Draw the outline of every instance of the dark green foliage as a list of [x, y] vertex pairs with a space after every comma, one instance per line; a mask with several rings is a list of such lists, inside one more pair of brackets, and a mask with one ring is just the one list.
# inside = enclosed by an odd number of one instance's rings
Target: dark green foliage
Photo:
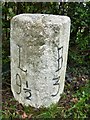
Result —
[[[80, 65], [85, 66], [89, 67], [88, 66], [90, 59], [89, 53], [90, 53], [89, 43], [90, 35], [90, 19], [89, 21], [90, 13], [90, 2], [88, 3], [83, 3], [77, 4], [79, 3], [74, 3], [70, 5], [70, 12], [68, 12], [68, 16], [70, 16], [72, 21], [71, 28], [71, 36], [69, 56], [69, 61], [70, 59], [71, 63], [77, 63], [73, 65], [75, 65], [82, 66]], [[72, 13], [72, 17], [71, 15]]]

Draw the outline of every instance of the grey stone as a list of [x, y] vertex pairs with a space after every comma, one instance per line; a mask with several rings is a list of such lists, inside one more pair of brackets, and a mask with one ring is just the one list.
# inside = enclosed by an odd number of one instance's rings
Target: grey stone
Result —
[[66, 16], [53, 15], [43, 14], [22, 14], [15, 16], [11, 21], [11, 38], [10, 42], [11, 50], [11, 88], [15, 99], [24, 105], [28, 106], [29, 105], [38, 108], [43, 106], [46, 107], [50, 106], [53, 103], [57, 103], [59, 100], [64, 88], [65, 75], [67, 62], [68, 49], [70, 32], [70, 18]]

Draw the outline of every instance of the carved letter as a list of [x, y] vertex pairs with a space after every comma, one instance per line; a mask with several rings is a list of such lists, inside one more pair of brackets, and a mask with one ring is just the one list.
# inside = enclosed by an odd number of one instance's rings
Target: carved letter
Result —
[[60, 86], [59, 82], [60, 76], [56, 78], [54, 78], [52, 79], [57, 81], [52, 85], [57, 85], [58, 86], [58, 90], [57, 90], [56, 94], [51, 95], [54, 97], [59, 93]]
[[18, 94], [22, 93], [21, 92], [21, 78], [19, 74], [17, 72], [16, 77], [16, 84], [19, 88], [19, 92], [15, 92]]
[[26, 97], [25, 98], [29, 100], [31, 100], [31, 90], [29, 88], [28, 90], [28, 81], [26, 81], [26, 86], [27, 88], [23, 88], [23, 91], [24, 89], [25, 93], [29, 93], [30, 94]]
[[63, 46], [59, 48], [58, 49], [58, 60], [57, 58], [58, 64], [58, 69], [55, 71], [57, 72], [62, 68], [63, 60]]
[[22, 47], [18, 45], [17, 45], [19, 49], [19, 61], [18, 68], [20, 68], [23, 72], [27, 72], [27, 70], [23, 70], [21, 67], [21, 60], [20, 62], [21, 58], [21, 51]]

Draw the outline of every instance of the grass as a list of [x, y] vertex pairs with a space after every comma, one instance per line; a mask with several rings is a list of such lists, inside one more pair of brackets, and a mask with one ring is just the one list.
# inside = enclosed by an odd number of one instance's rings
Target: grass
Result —
[[70, 109], [67, 110], [66, 113], [65, 117], [68, 118], [72, 118], [70, 117], [75, 118], [89, 118], [90, 116], [90, 82], [88, 82], [85, 86], [80, 88], [73, 96], [75, 97], [73, 98], [77, 98], [77, 103], [76, 104], [72, 104], [70, 108]]
[[7, 91], [3, 91], [3, 95], [2, 106], [3, 109], [0, 112], [1, 114], [2, 112], [2, 119], [7, 118], [11, 118], [13, 119], [18, 118], [18, 120], [21, 119], [32, 119], [30, 118], [39, 119], [43, 119], [43, 120], [47, 118], [49, 119], [52, 118], [69, 118], [71, 119], [76, 118], [80, 118], [84, 119], [85, 118], [89, 118], [90, 116], [90, 81], [85, 78], [83, 80], [82, 77], [81, 78], [77, 78], [70, 83], [65, 82], [65, 87], [64, 91], [60, 100], [57, 104], [53, 104], [48, 108], [42, 108], [38, 109], [30, 107], [24, 107], [20, 104], [14, 99], [10, 90], [10, 89]]

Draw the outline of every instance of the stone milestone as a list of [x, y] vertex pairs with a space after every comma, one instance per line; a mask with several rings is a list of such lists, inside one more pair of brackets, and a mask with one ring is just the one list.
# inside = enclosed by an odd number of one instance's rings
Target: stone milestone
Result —
[[10, 39], [11, 53], [11, 89], [16, 100], [26, 106], [30, 105], [36, 108], [43, 107], [48, 107], [52, 104], [54, 104], [58, 102], [63, 91], [64, 87], [65, 75], [67, 62], [68, 48], [69, 44], [70, 28], [70, 18], [66, 16], [53, 15], [45, 14], [22, 14], [15, 16], [11, 21], [11, 35]]

